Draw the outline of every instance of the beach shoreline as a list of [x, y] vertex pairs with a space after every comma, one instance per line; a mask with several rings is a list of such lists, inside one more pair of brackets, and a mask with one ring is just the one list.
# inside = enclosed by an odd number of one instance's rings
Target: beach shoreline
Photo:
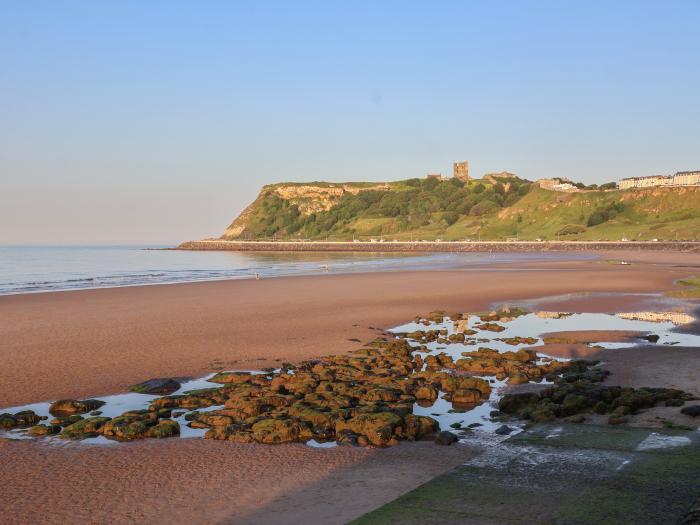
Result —
[[547, 252], [653, 251], [659, 252], [672, 251], [682, 253], [700, 253], [700, 242], [696, 241], [521, 241], [333, 241], [239, 241], [216, 239], [194, 241], [187, 241], [169, 250], [211, 251], [301, 252], [365, 252], [440, 253]]

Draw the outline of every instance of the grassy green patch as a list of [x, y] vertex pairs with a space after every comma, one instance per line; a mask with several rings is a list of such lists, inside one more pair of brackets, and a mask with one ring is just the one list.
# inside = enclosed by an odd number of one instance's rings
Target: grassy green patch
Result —
[[526, 180], [513, 178], [498, 180], [474, 180], [464, 183], [457, 180], [409, 179], [388, 183], [385, 188], [377, 188], [377, 183], [354, 183], [347, 185], [364, 191], [337, 194], [321, 202], [318, 190], [341, 184], [320, 183], [296, 184], [309, 187], [309, 193], [283, 199], [277, 191], [278, 185], [266, 186], [257, 199], [234, 223], [241, 227], [235, 238], [256, 239], [367, 240], [374, 237], [383, 237], [385, 241], [430, 240], [572, 240], [602, 241], [637, 240], [694, 240], [700, 231], [700, 188], [655, 188], [646, 190], [563, 192], [545, 190]]
[[688, 278], [677, 281], [677, 284], [687, 287], [686, 289], [673, 291], [667, 293], [668, 296], [677, 298], [694, 299], [700, 298], [700, 277], [693, 276]]

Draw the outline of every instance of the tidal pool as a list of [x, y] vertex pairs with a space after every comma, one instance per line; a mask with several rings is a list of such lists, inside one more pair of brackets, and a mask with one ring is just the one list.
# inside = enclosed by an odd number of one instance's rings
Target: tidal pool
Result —
[[[630, 312], [614, 314], [554, 312], [540, 311], [512, 317], [502, 317], [491, 322], [503, 329], [499, 332], [486, 329], [478, 315], [464, 315], [462, 321], [454, 322], [445, 316], [440, 322], [421, 320], [395, 327], [389, 331], [398, 335], [419, 332], [440, 331], [439, 340], [422, 343], [414, 339], [406, 338], [416, 353], [424, 359], [429, 355], [446, 354], [455, 361], [461, 358], [463, 352], [473, 352], [480, 348], [489, 348], [501, 353], [528, 348], [537, 350], [538, 364], [553, 361], [565, 361], [569, 359], [549, 355], [542, 334], [561, 332], [599, 332], [622, 331], [657, 335], [659, 340], [655, 343], [640, 339], [621, 342], [593, 341], [587, 344], [593, 348], [619, 348], [653, 344], [700, 347], [700, 336], [676, 331], [678, 327], [694, 321], [689, 315], [677, 312]], [[443, 391], [433, 403], [416, 402], [413, 407], [413, 414], [429, 416], [437, 420], [441, 430], [463, 431], [464, 436], [487, 433], [492, 435], [504, 423], [493, 419], [491, 413], [497, 409], [499, 400], [510, 387], [507, 379], [499, 379], [494, 376], [480, 376], [491, 384], [490, 398], [479, 405], [459, 408], [444, 398]], [[161, 396], [128, 392], [95, 398], [106, 403], [100, 408], [101, 416], [114, 418], [127, 411], [148, 409], [151, 402]], [[171, 418], [180, 423], [180, 438], [202, 438], [208, 429], [189, 428], [185, 415], [192, 410], [173, 409], [180, 416]], [[185, 394], [190, 391], [224, 386], [208, 381], [216, 374], [210, 374], [204, 377], [181, 382], [181, 388], [172, 395]], [[37, 415], [51, 417], [49, 411], [50, 401], [8, 408], [0, 410], [12, 414], [26, 410], [33, 410]], [[31, 438], [25, 429], [0, 431], [2, 437], [21, 439]], [[85, 439], [79, 443], [92, 444], [115, 443], [101, 436]], [[312, 447], [325, 448], [335, 446], [335, 442], [320, 442], [311, 439], [307, 444]], [[464, 342], [449, 341], [449, 335], [470, 331]], [[223, 404], [196, 410], [204, 412], [222, 409]], [[528, 342], [505, 341], [516, 337], [532, 339]], [[66, 442], [56, 437], [45, 437], [50, 442]], [[270, 374], [274, 372], [246, 371], [251, 373]], [[520, 430], [509, 423], [513, 433]], [[548, 384], [543, 380], [537, 384]]]

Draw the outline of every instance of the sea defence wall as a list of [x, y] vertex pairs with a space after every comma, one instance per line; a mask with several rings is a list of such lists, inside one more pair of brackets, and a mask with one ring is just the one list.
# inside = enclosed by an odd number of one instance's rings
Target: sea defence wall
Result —
[[443, 242], [348, 242], [321, 241], [313, 242], [278, 241], [241, 241], [204, 240], [184, 242], [175, 249], [182, 250], [207, 251], [252, 251], [319, 252], [467, 252], [521, 252], [622, 250], [639, 250], [693, 252], [700, 253], [700, 241], [631, 241], [621, 242], [599, 241], [549, 241], [537, 242], [523, 241]]

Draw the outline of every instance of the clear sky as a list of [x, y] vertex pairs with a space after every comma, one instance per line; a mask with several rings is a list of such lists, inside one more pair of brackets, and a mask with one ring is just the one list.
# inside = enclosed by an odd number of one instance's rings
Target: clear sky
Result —
[[700, 168], [700, 1], [345, 2], [37, 1], [4, 1], [0, 16], [0, 243], [170, 243], [219, 234], [265, 183], [281, 181], [389, 180], [422, 176], [429, 171], [450, 174], [452, 161], [469, 159], [472, 176], [506, 169], [526, 178], [565, 176], [588, 183]]

